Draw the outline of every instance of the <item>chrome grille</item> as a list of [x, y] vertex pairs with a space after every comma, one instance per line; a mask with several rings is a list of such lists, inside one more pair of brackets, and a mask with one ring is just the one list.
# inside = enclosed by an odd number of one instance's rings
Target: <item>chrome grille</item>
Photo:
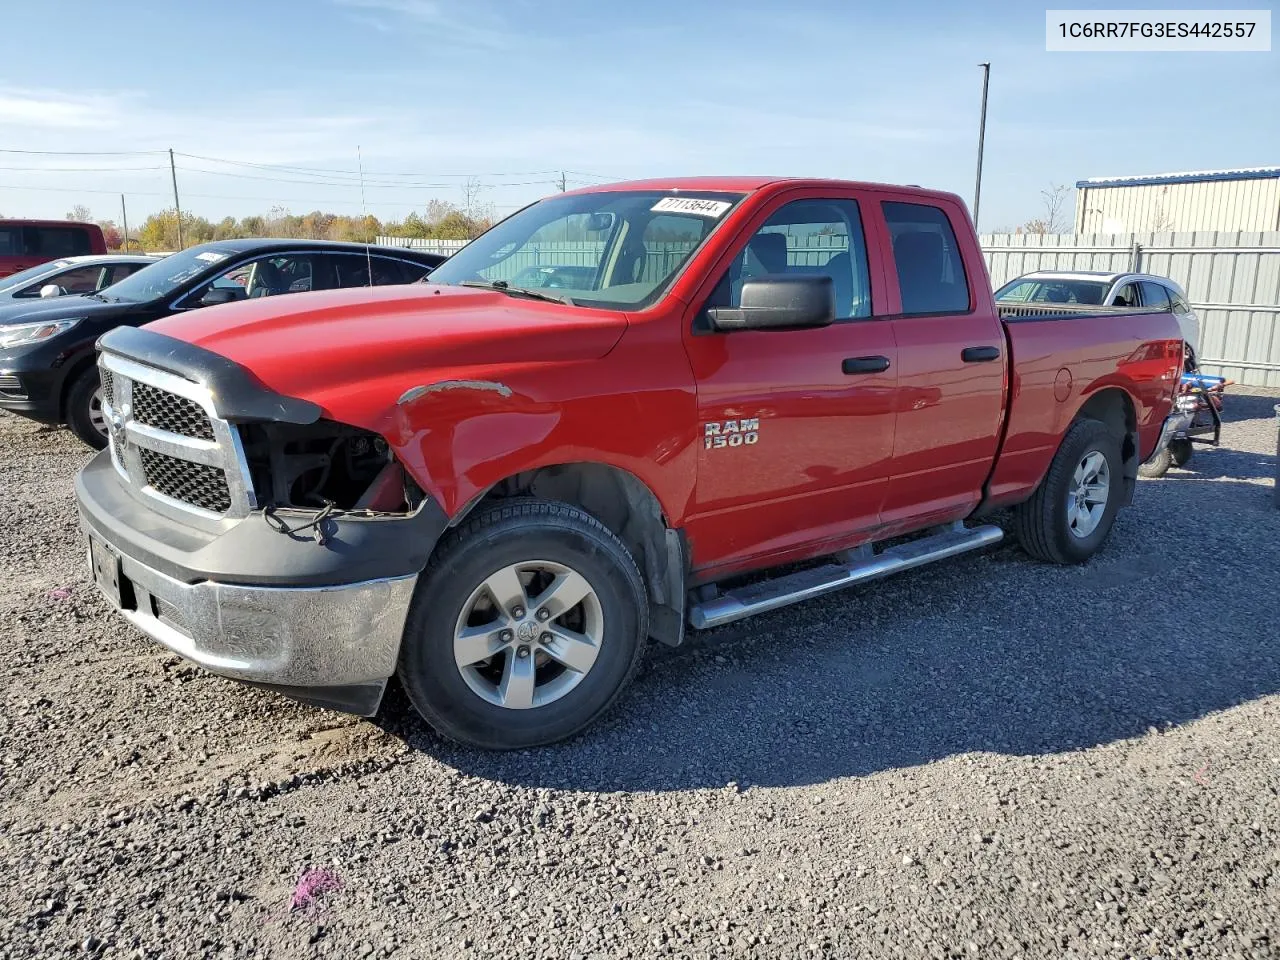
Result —
[[231, 508], [230, 495], [224, 471], [216, 467], [185, 460], [142, 447], [139, 452], [147, 485], [168, 497], [192, 504], [214, 513], [224, 513]]
[[134, 421], [184, 436], [211, 441], [216, 440], [208, 416], [199, 404], [192, 400], [156, 388], [148, 384], [135, 381], [132, 392], [132, 416]]
[[22, 387], [21, 383], [16, 375], [8, 374], [0, 374], [0, 392], [25, 396], [25, 392]]
[[110, 370], [100, 365], [99, 367], [100, 381], [104, 400], [110, 406], [115, 406], [115, 396], [114, 375]]
[[256, 505], [237, 427], [218, 417], [208, 390], [203, 385], [114, 354], [104, 353], [99, 362], [112, 461], [120, 475], [145, 498], [156, 511], [187, 522], [199, 517], [201, 522], [246, 516]]

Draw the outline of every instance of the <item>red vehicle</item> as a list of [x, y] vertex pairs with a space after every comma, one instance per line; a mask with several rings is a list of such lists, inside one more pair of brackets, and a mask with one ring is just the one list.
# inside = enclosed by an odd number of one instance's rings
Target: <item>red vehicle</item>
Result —
[[[1180, 329], [1171, 313], [1000, 319], [967, 210], [956, 196], [912, 188], [835, 181], [714, 178], [625, 183], [555, 196], [519, 211], [443, 263], [424, 284], [316, 293], [230, 305], [105, 334], [99, 355], [112, 443], [79, 474], [77, 493], [97, 584], [144, 633], [209, 670], [353, 713], [373, 714], [389, 678], [397, 672], [417, 709], [443, 735], [493, 749], [540, 745], [574, 734], [609, 707], [636, 670], [648, 638], [679, 645], [686, 629], [714, 626], [999, 541], [1003, 530], [980, 519], [997, 508], [1013, 508], [1013, 533], [1037, 560], [1082, 563], [1103, 545], [1118, 508], [1132, 500], [1138, 468], [1183, 424], [1171, 406], [1183, 359]], [[551, 267], [556, 286], [522, 287], [514, 280], [530, 267]]]
[[97, 224], [68, 221], [14, 220], [0, 219], [0, 278], [58, 258], [87, 255], [105, 254], [107, 250], [103, 232]]

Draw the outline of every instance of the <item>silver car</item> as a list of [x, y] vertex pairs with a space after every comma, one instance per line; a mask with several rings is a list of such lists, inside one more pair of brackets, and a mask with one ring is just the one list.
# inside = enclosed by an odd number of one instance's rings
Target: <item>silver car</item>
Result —
[[161, 258], [153, 256], [130, 254], [111, 255], [107, 254], [68, 257], [42, 263], [0, 279], [0, 303], [19, 302], [53, 296], [87, 294], [96, 293]]
[[999, 304], [1071, 304], [1114, 307], [1141, 307], [1146, 309], [1173, 312], [1185, 340], [1195, 351], [1199, 345], [1200, 324], [1180, 285], [1166, 277], [1145, 274], [1084, 271], [1062, 271], [1046, 270], [1029, 273], [1007, 283], [994, 293]]

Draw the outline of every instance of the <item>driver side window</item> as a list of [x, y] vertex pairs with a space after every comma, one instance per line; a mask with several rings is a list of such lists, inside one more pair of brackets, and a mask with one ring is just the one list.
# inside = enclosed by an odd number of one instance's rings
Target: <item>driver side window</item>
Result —
[[312, 257], [307, 254], [288, 254], [263, 257], [240, 264], [227, 270], [193, 293], [189, 305], [194, 306], [219, 304], [254, 298], [309, 291], [313, 288]]
[[745, 245], [717, 286], [706, 306], [737, 307], [741, 305], [742, 286], [747, 280], [768, 275], [814, 275], [832, 277], [837, 321], [869, 317], [872, 307], [866, 245], [857, 201], [841, 199], [793, 200], [776, 211]]
[[1112, 306], [1119, 307], [1137, 307], [1139, 303], [1136, 285], [1132, 283], [1126, 284], [1117, 291], [1112, 300]]

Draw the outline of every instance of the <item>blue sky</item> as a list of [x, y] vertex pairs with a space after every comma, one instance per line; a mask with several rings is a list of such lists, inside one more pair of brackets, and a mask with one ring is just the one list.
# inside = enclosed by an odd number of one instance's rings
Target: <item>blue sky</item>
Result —
[[[672, 174], [760, 173], [906, 182], [953, 190], [972, 200], [982, 59], [993, 62], [980, 227], [989, 231], [1039, 215], [1042, 188], [1087, 177], [1280, 164], [1280, 54], [1045, 53], [1043, 3], [706, 2], [583, 0], [226, 0], [213, 4], [54, 0], [7, 5], [0, 54], [0, 149], [40, 151], [180, 151], [177, 165], [184, 208], [212, 218], [284, 208], [358, 213], [363, 207], [355, 174], [358, 144], [366, 173], [365, 208], [382, 218], [401, 217], [434, 197], [461, 204], [468, 175], [478, 177], [478, 201], [501, 213], [553, 190], [562, 169], [571, 183]], [[167, 155], [57, 156], [0, 152], [0, 215], [59, 217], [79, 202], [101, 217], [119, 217], [119, 192], [127, 194], [131, 224], [171, 202]], [[246, 163], [329, 170], [320, 175]]]

